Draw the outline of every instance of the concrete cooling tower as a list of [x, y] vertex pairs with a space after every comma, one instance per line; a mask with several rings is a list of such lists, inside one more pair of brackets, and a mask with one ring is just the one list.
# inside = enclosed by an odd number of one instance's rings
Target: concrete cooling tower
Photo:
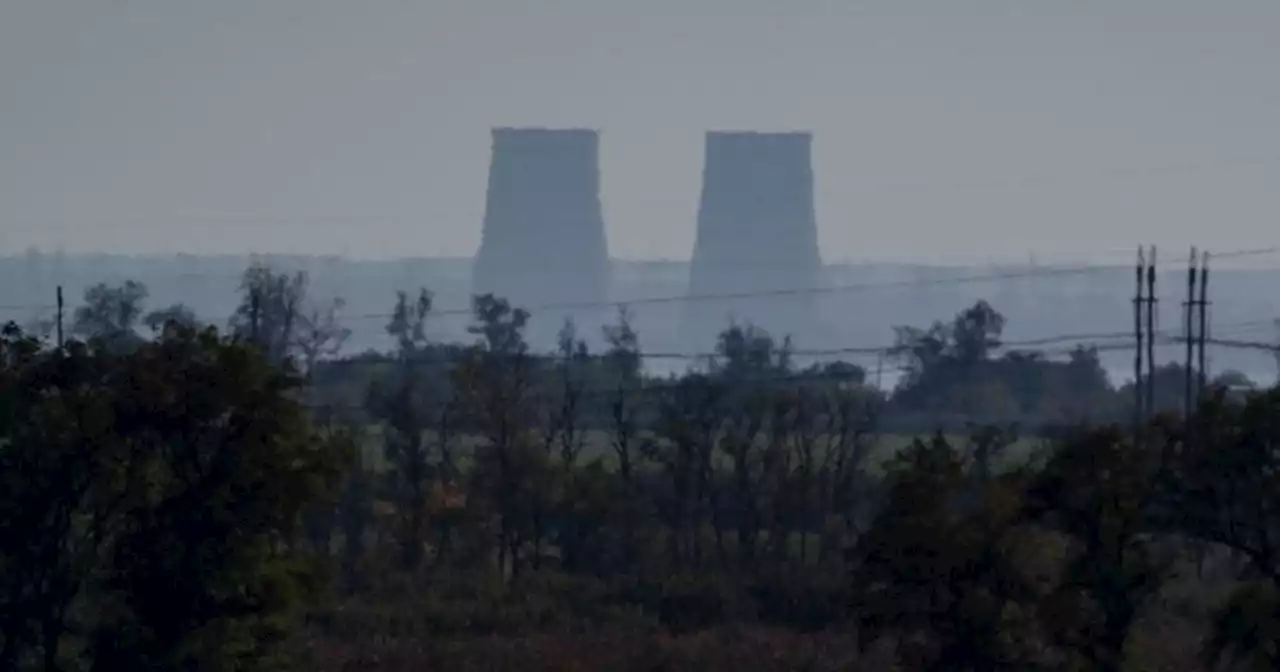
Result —
[[495, 293], [532, 312], [535, 331], [555, 333], [568, 313], [540, 311], [538, 306], [550, 303], [606, 301], [609, 282], [609, 262], [599, 194], [598, 132], [574, 128], [565, 130], [499, 128], [492, 130], [492, 152], [481, 243], [473, 265], [473, 293]]
[[[820, 256], [818, 247], [811, 162], [811, 133], [710, 132], [706, 135], [703, 180], [689, 287], [690, 298], [685, 311], [685, 338], [704, 350], [714, 345], [714, 336], [732, 320], [765, 328], [777, 338], [790, 335], [803, 347], [817, 347], [822, 340], [812, 293], [778, 294], [776, 290], [801, 290], [822, 285]], [[753, 294], [759, 295], [732, 299], [697, 300], [698, 295]]]

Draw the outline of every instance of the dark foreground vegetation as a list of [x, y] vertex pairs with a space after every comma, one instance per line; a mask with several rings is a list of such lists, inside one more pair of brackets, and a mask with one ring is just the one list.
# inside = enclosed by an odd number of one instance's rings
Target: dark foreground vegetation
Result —
[[[425, 339], [431, 295], [401, 295], [387, 326], [397, 351], [335, 361], [343, 330], [331, 311], [307, 302], [304, 281], [254, 267], [245, 276], [243, 304], [221, 333], [178, 306], [145, 315], [140, 285], [94, 288], [66, 326], [71, 335], [61, 347], [9, 325], [0, 348], [0, 670], [248, 670], [305, 667], [315, 670], [715, 670], [1276, 669], [1280, 653], [1280, 390], [1236, 394], [1208, 385], [1191, 417], [1164, 412], [1134, 428], [1123, 391], [1111, 388], [1091, 351], [1078, 347], [1060, 357], [1001, 349], [1002, 317], [983, 302], [932, 328], [899, 330], [903, 380], [890, 395], [868, 384], [863, 368], [835, 361], [798, 368], [787, 345], [744, 325], [726, 328], [714, 353], [677, 378], [645, 376], [640, 341], [624, 317], [605, 332], [608, 350], [594, 355], [568, 326], [558, 354], [534, 356], [521, 336], [529, 315], [492, 296], [475, 298], [474, 344], [440, 345]], [[1175, 408], [1184, 377], [1168, 366], [1156, 376], [1170, 378], [1161, 407]]]

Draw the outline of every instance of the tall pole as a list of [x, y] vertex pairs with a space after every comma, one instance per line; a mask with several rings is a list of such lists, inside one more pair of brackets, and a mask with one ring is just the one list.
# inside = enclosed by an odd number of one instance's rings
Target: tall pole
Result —
[[1151, 246], [1147, 261], [1147, 301], [1146, 324], [1147, 369], [1148, 369], [1146, 397], [1147, 409], [1147, 416], [1151, 417], [1156, 413], [1155, 393], [1155, 353], [1154, 349], [1155, 331], [1155, 317], [1157, 300], [1155, 288], [1156, 284], [1156, 265], [1157, 251], [1155, 246]]
[[62, 286], [58, 285], [56, 289], [56, 304], [57, 308], [56, 319], [56, 332], [57, 346], [60, 351], [64, 345], [64, 299]]
[[1197, 252], [1193, 245], [1190, 253], [1188, 271], [1187, 299], [1185, 303], [1185, 327], [1184, 332], [1186, 343], [1186, 353], [1184, 371], [1185, 378], [1184, 401], [1184, 417], [1189, 420], [1192, 416], [1194, 408], [1194, 346], [1196, 341], [1195, 336], [1195, 311], [1197, 306], [1196, 293], [1196, 272]]
[[1280, 387], [1280, 318], [1276, 318], [1273, 322], [1275, 330], [1275, 337], [1276, 341], [1273, 353], [1276, 362], [1277, 370], [1277, 377], [1276, 384]]
[[1144, 251], [1140, 246], [1137, 253], [1136, 276], [1136, 291], [1134, 299], [1134, 333], [1136, 342], [1134, 362], [1134, 425], [1135, 435], [1139, 433], [1142, 425], [1145, 406], [1143, 398], [1143, 342], [1142, 311], [1144, 302], [1143, 293], [1143, 275], [1145, 264], [1145, 256]]
[[1207, 385], [1206, 344], [1208, 333], [1208, 320], [1207, 316], [1208, 296], [1207, 290], [1209, 278], [1209, 252], [1203, 251], [1201, 258], [1200, 281], [1198, 350], [1199, 387], [1201, 395]]

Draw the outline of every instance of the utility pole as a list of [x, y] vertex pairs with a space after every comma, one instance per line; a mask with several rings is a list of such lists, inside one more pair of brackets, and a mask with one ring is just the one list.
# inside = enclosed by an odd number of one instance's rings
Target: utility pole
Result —
[[1280, 385], [1280, 318], [1276, 318], [1273, 322], [1276, 334], [1275, 336], [1276, 340], [1275, 346], [1273, 353], [1277, 368], [1277, 385]]
[[1155, 353], [1154, 349], [1155, 331], [1155, 320], [1157, 299], [1155, 290], [1156, 284], [1156, 267], [1157, 251], [1155, 246], [1151, 246], [1147, 262], [1147, 296], [1146, 329], [1147, 367], [1148, 371], [1146, 397], [1147, 409], [1146, 414], [1147, 418], [1153, 417], [1156, 411], [1155, 394]]
[[1185, 310], [1184, 333], [1186, 344], [1186, 352], [1184, 370], [1185, 381], [1184, 396], [1184, 417], [1189, 421], [1193, 414], [1195, 401], [1194, 396], [1194, 349], [1196, 341], [1195, 336], [1195, 313], [1198, 302], [1196, 298], [1197, 260], [1197, 251], [1193, 245], [1190, 254], [1188, 268], [1187, 298], [1184, 304]]
[[1208, 382], [1206, 359], [1206, 346], [1208, 329], [1207, 306], [1208, 308], [1207, 291], [1209, 276], [1209, 255], [1208, 251], [1203, 251], [1201, 257], [1200, 281], [1198, 352], [1199, 386], [1200, 394], [1206, 389]]
[[56, 319], [56, 340], [58, 349], [61, 350], [64, 345], [64, 299], [62, 286], [58, 285], [56, 289], [56, 304], [57, 308]]
[[[1203, 250], [1200, 257], [1199, 296], [1195, 297], [1196, 263], [1196, 249], [1192, 247], [1189, 269], [1187, 329], [1187, 358], [1186, 365], [1187, 397], [1186, 420], [1187, 433], [1186, 442], [1197, 445], [1204, 440], [1203, 423], [1193, 420], [1194, 413], [1205, 388], [1205, 347], [1207, 335], [1207, 318], [1208, 252]], [[1193, 546], [1196, 563], [1197, 576], [1203, 578], [1205, 560], [1209, 550], [1206, 544], [1196, 541]], [[1192, 355], [1194, 350], [1198, 356], [1198, 379], [1193, 389], [1193, 370]], [[1198, 310], [1198, 320], [1192, 316]], [[1192, 329], [1198, 321], [1198, 329]]]
[[1271, 321], [1271, 325], [1276, 327], [1276, 341], [1275, 348], [1272, 348], [1271, 355], [1276, 358], [1276, 385], [1280, 385], [1280, 317], [1276, 317], [1276, 319]]
[[1134, 361], [1134, 425], [1135, 439], [1141, 432], [1145, 406], [1143, 391], [1144, 387], [1143, 376], [1143, 339], [1142, 314], [1144, 302], [1143, 285], [1143, 275], [1145, 264], [1144, 249], [1140, 246], [1137, 252], [1136, 275], [1136, 292], [1133, 300], [1134, 304], [1134, 334], [1136, 342]]

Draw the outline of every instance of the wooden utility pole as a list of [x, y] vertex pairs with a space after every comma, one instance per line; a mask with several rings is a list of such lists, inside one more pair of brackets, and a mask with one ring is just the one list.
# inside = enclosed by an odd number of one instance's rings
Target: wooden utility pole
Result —
[[1198, 358], [1198, 385], [1201, 394], [1206, 389], [1208, 382], [1206, 360], [1206, 346], [1208, 329], [1207, 306], [1208, 308], [1207, 291], [1209, 276], [1209, 254], [1206, 250], [1201, 254], [1199, 310]]
[[1145, 263], [1144, 250], [1140, 246], [1137, 253], [1136, 276], [1136, 292], [1134, 298], [1134, 334], [1136, 342], [1134, 361], [1134, 427], [1135, 435], [1140, 434], [1143, 421], [1145, 405], [1144, 399], [1143, 364], [1143, 336], [1142, 317], [1144, 301], [1143, 278]]
[[1273, 350], [1273, 355], [1275, 359], [1277, 370], [1277, 385], [1280, 385], [1280, 318], [1278, 318], [1273, 321], [1273, 325], [1275, 329], [1275, 347]]
[[1156, 284], [1156, 266], [1157, 252], [1155, 246], [1150, 246], [1147, 262], [1147, 296], [1146, 329], [1147, 367], [1148, 371], [1146, 397], [1147, 409], [1145, 414], [1148, 419], [1156, 413], [1155, 392], [1155, 352], [1154, 348], [1155, 332], [1155, 320], [1157, 299], [1155, 290]]
[[56, 340], [58, 349], [61, 350], [64, 345], [64, 299], [62, 286], [58, 285], [56, 289], [56, 305], [57, 309], [56, 318]]
[[1185, 379], [1184, 398], [1184, 417], [1189, 420], [1193, 414], [1195, 401], [1194, 396], [1194, 379], [1195, 364], [1193, 360], [1196, 340], [1195, 336], [1197, 299], [1196, 294], [1196, 283], [1197, 277], [1196, 264], [1198, 260], [1196, 249], [1192, 246], [1189, 259], [1188, 272], [1187, 299], [1184, 303], [1185, 310], [1184, 333], [1186, 344], [1186, 352], [1184, 370]]

